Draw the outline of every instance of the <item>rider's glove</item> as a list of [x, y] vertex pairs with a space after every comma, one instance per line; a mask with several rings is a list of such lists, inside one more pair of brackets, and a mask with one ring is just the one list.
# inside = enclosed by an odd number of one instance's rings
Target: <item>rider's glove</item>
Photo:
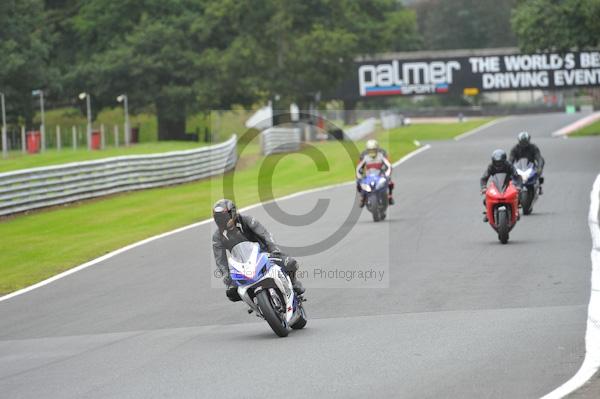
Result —
[[485, 195], [487, 190], [485, 187], [482, 187], [480, 190], [481, 195]]
[[243, 300], [240, 297], [236, 287], [229, 287], [226, 291], [226, 295], [230, 301], [235, 302]]
[[230, 276], [228, 275], [223, 278], [223, 283], [227, 286], [233, 285], [232, 284], [233, 282]]

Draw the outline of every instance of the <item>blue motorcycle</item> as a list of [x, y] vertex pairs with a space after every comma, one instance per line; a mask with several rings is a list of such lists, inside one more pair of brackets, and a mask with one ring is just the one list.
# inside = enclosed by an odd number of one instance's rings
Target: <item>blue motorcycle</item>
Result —
[[517, 172], [521, 177], [525, 189], [521, 190], [519, 198], [524, 214], [527, 215], [531, 214], [533, 209], [533, 204], [538, 200], [540, 181], [535, 165], [526, 158], [521, 158], [513, 164]]
[[361, 190], [366, 194], [366, 208], [372, 213], [373, 219], [376, 222], [386, 219], [386, 213], [388, 206], [388, 179], [379, 171], [370, 171], [360, 181]]

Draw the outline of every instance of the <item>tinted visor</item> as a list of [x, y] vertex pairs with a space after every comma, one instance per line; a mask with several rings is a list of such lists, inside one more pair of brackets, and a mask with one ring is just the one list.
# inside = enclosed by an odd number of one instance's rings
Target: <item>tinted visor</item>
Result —
[[220, 211], [220, 209], [216, 208], [213, 213], [214, 220], [220, 230], [224, 230], [227, 229], [228, 225], [231, 220], [231, 217], [228, 211], [224, 210]]
[[495, 168], [499, 168], [503, 166], [504, 165], [504, 161], [502, 160], [493, 160], [492, 163]]
[[369, 156], [375, 158], [377, 154], [377, 150], [368, 150], [367, 152]]

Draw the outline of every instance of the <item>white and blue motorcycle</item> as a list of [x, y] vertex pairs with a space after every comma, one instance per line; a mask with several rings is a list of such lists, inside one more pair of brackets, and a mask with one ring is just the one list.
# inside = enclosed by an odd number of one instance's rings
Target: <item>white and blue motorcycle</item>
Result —
[[524, 214], [527, 215], [531, 214], [533, 210], [533, 204], [538, 200], [540, 181], [535, 165], [526, 158], [522, 158], [517, 161], [513, 165], [518, 173], [521, 177], [524, 189], [520, 193], [519, 198]]
[[372, 170], [367, 172], [366, 176], [360, 180], [360, 186], [366, 196], [366, 207], [372, 214], [374, 222], [377, 222], [385, 219], [388, 206], [388, 179], [384, 176], [383, 176], [379, 170]]
[[294, 292], [290, 278], [280, 266], [276, 264], [269, 258], [269, 254], [261, 251], [259, 244], [254, 242], [244, 241], [234, 246], [228, 258], [231, 279], [236, 286], [240, 297], [250, 308], [247, 313], [255, 312], [258, 317], [265, 319], [274, 332], [281, 337], [286, 337], [291, 329], [302, 329], [306, 325], [307, 320], [303, 305], [304, 299]]

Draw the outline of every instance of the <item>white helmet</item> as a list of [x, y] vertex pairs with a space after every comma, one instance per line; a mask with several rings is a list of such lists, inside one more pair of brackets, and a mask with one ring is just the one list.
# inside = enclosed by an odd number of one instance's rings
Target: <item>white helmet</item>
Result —
[[367, 151], [375, 151], [379, 149], [379, 145], [376, 139], [371, 139], [367, 141], [366, 146]]

